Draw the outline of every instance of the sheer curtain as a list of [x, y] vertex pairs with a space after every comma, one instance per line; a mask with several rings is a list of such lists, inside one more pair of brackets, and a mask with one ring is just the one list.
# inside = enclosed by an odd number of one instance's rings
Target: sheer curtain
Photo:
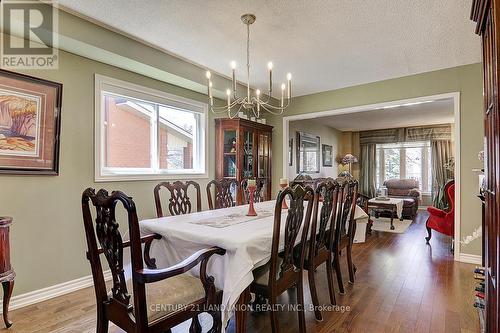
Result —
[[376, 144], [371, 143], [369, 144], [362, 144], [361, 147], [360, 174], [360, 187], [359, 191], [363, 194], [371, 198], [375, 196], [376, 192]]
[[433, 176], [433, 189], [432, 193], [433, 199], [433, 206], [442, 209], [446, 206], [444, 191], [444, 186], [448, 179], [448, 171], [445, 166], [445, 165], [450, 159], [453, 155], [451, 141], [449, 140], [432, 140], [431, 143], [432, 166]]

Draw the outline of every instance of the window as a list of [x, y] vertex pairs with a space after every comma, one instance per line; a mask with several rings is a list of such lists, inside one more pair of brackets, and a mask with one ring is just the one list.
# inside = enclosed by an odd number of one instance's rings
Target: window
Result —
[[410, 178], [418, 180], [420, 189], [423, 193], [430, 193], [432, 188], [431, 156], [430, 141], [422, 142], [410, 142], [390, 144], [378, 144], [376, 151], [376, 182], [377, 188], [383, 185], [385, 180], [396, 178]]
[[206, 139], [205, 117], [206, 104], [186, 99], [121, 81], [96, 75], [96, 181], [150, 179], [176, 178], [191, 177], [206, 177], [205, 145]]

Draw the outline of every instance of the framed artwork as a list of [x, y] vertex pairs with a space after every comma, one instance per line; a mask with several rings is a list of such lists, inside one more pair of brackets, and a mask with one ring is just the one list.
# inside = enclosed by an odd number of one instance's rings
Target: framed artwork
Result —
[[59, 170], [60, 121], [62, 96], [62, 84], [4, 70], [0, 70], [0, 173], [11, 174], [57, 175]]
[[296, 169], [298, 174], [303, 172], [308, 173], [320, 173], [320, 148], [321, 150], [320, 141], [320, 137], [315, 135], [303, 132], [297, 132], [296, 137], [297, 137], [296, 144], [296, 157], [297, 164]]
[[289, 143], [288, 160], [288, 164], [289, 166], [293, 166], [293, 138], [291, 138], [289, 139]]
[[322, 145], [322, 166], [325, 167], [332, 167], [333, 165], [333, 148], [331, 145], [323, 144]]

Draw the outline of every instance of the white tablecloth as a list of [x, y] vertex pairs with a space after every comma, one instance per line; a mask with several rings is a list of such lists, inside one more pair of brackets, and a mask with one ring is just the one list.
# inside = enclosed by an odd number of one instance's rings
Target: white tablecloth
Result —
[[397, 217], [400, 219], [402, 218], [402, 214], [404, 201], [403, 199], [395, 198], [389, 198], [389, 200], [377, 200], [377, 198], [373, 198], [369, 200], [369, 203], [379, 203], [391, 205], [395, 205], [397, 207], [396, 208]]
[[[227, 253], [223, 256], [213, 255], [208, 264], [208, 274], [214, 276], [216, 287], [223, 290], [223, 298], [222, 302], [224, 309], [222, 317], [224, 328], [232, 313], [232, 309], [241, 294], [253, 281], [252, 270], [264, 264], [270, 259], [274, 216], [269, 216], [268, 211], [274, 211], [275, 201], [268, 201], [254, 205], [257, 213], [266, 216], [246, 222], [239, 221], [235, 225], [220, 227], [216, 227], [199, 223], [198, 221], [209, 220], [219, 217], [224, 221], [228, 215], [240, 216], [248, 212], [248, 205], [176, 216], [144, 220], [140, 222], [141, 234], [159, 233], [163, 238], [153, 242], [151, 250], [151, 257], [156, 259], [158, 268], [171, 266], [180, 262], [199, 250], [208, 247], [217, 246], [225, 249]], [[355, 219], [368, 217], [361, 208], [356, 206]], [[281, 218], [286, 218], [286, 209]]]

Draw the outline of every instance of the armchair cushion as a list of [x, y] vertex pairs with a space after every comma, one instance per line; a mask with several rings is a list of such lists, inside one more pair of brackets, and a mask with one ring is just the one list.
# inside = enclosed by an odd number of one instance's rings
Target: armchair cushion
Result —
[[[184, 273], [158, 282], [150, 283], [146, 283], [146, 297], [148, 320], [150, 322], [181, 309], [183, 305], [187, 305], [201, 299], [205, 299], [205, 291], [200, 279]], [[133, 285], [131, 279], [127, 281], [127, 289], [133, 300]]]
[[447, 213], [444, 211], [440, 209], [431, 206], [427, 208], [427, 209], [430, 214], [435, 216], [444, 218], [445, 217]]
[[425, 240], [429, 241], [431, 236], [430, 230], [432, 229], [439, 232], [449, 236], [454, 236], [454, 181], [449, 181], [445, 186], [445, 191], [447, 198], [450, 203], [450, 207], [448, 211], [444, 211], [433, 207], [427, 207], [430, 215], [426, 223], [429, 235]]

